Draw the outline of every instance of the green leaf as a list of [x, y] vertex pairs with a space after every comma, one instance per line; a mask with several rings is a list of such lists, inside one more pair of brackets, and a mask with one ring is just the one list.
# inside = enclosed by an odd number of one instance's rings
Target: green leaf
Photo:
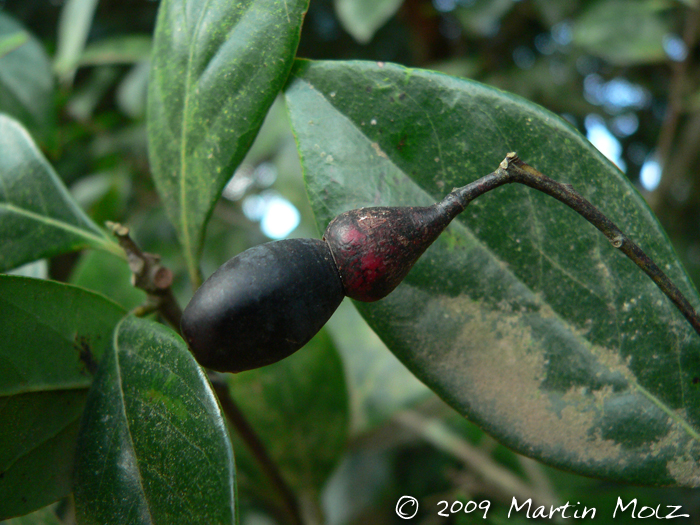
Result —
[[233, 397], [265, 445], [267, 450], [288, 483], [299, 493], [316, 494], [344, 451], [348, 435], [348, 400], [342, 363], [333, 343], [325, 332], [321, 332], [303, 348], [288, 358], [269, 366], [233, 375], [227, 375]]
[[129, 310], [146, 303], [147, 297], [145, 292], [131, 284], [132, 273], [124, 260], [106, 252], [91, 250], [82, 254], [73, 271], [70, 278], [71, 284], [101, 293], [126, 309]]
[[381, 28], [386, 22], [394, 16], [403, 3], [403, 0], [335, 0], [334, 4], [338, 19], [345, 30], [349, 33], [361, 44], [366, 44], [370, 42], [377, 30]]
[[495, 35], [498, 31], [502, 18], [513, 8], [513, 4], [512, 0], [473, 0], [470, 2], [459, 3], [453, 13], [464, 29], [468, 32], [477, 37], [487, 37]]
[[237, 2], [222, 0], [202, 1], [166, 0], [161, 2], [155, 34], [148, 104], [149, 154], [155, 183], [169, 216], [177, 231], [193, 282], [199, 282], [198, 261], [201, 252], [205, 225], [221, 191], [248, 150], [267, 112], [287, 77], [299, 41], [301, 22], [309, 0], [244, 0]]
[[5, 525], [63, 525], [63, 523], [56, 515], [51, 507], [46, 507], [27, 515], [2, 522]]
[[119, 35], [121, 36], [106, 39], [87, 45], [82, 53], [79, 62], [80, 66], [93, 65], [102, 65], [125, 64], [136, 63], [144, 60], [148, 60], [150, 56], [152, 39], [150, 35]]
[[623, 66], [652, 63], [666, 60], [663, 42], [664, 37], [671, 33], [673, 28], [671, 19], [664, 14], [663, 10], [671, 6], [670, 2], [655, 0], [608, 0], [596, 2], [575, 20], [572, 30], [573, 44], [587, 52], [602, 58], [615, 65]]
[[29, 34], [23, 31], [19, 31], [8, 34], [0, 35], [0, 58], [20, 47], [24, 44], [29, 41]]
[[353, 433], [359, 434], [386, 422], [395, 412], [412, 407], [428, 398], [432, 393], [407, 370], [385, 346], [373, 331], [368, 327], [348, 300], [345, 300], [327, 324], [345, 364], [352, 413]]
[[0, 397], [0, 519], [23, 514], [42, 507], [70, 493], [74, 453], [80, 418], [96, 364], [115, 326], [126, 311], [107, 299], [79, 288], [49, 281], [0, 275]]
[[0, 11], [0, 39], [5, 45], [0, 44], [0, 112], [8, 113], [21, 121], [39, 136], [44, 137], [48, 134], [52, 117], [52, 99], [54, 84], [50, 61], [40, 42], [26, 31], [21, 25], [9, 16]]
[[90, 220], [74, 201], [62, 182], [27, 133], [18, 122], [5, 115], [0, 114], [0, 271], [4, 271], [34, 260], [88, 247], [100, 248], [121, 255], [121, 249]]
[[231, 444], [216, 400], [204, 373], [176, 334], [162, 325], [128, 316], [116, 329], [111, 345], [102, 362], [89, 396], [79, 435], [75, 477], [75, 500], [78, 522], [82, 524], [125, 523], [171, 524], [184, 523], [236, 523], [235, 471]]
[[96, 8], [99, 0], [67, 0], [62, 8], [58, 23], [57, 49], [54, 61], [54, 69], [63, 83], [71, 83], [75, 74], [85, 47], [93, 20]]
[[[356, 305], [374, 330], [409, 369], [452, 406], [508, 446], [550, 464], [587, 475], [642, 484], [700, 486], [700, 338], [656, 286], [584, 219], [554, 199], [517, 184], [481, 196], [452, 224], [418, 262], [403, 284], [384, 300]], [[517, 151], [521, 158], [547, 175], [572, 185], [613, 220], [667, 272], [694, 305], [700, 304], [698, 296], [656, 219], [625, 177], [561, 118], [520, 98], [483, 85], [430, 72], [374, 63], [298, 62], [285, 93], [305, 171], [308, 192], [321, 229], [339, 212], [365, 205], [430, 205], [450, 191], [493, 171], [508, 151]]]

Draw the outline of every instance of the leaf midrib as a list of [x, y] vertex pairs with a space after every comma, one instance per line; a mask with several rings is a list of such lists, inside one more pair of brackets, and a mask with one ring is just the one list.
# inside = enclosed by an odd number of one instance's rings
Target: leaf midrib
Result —
[[[629, 382], [632, 389], [636, 389], [645, 397], [665, 413], [674, 421], [694, 440], [700, 441], [700, 433], [670, 407], [638, 383], [636, 377], [632, 374], [625, 374], [625, 379]], [[503, 272], [507, 272], [515, 282], [519, 283], [530, 295], [535, 304], [542, 304], [542, 302], [534, 292], [513, 273], [493, 251], [464, 224], [459, 220], [452, 222], [451, 227], [461, 229], [463, 233], [466, 232], [467, 236], [496, 262], [500, 263]], [[304, 82], [314, 93], [320, 96], [343, 118], [364, 137], [367, 143], [371, 145], [371, 139], [365, 135], [362, 129], [348, 116], [337, 109], [326, 95], [307, 80], [296, 75], [296, 81]], [[577, 331], [570, 329], [570, 324], [564, 319], [549, 305], [554, 319], [560, 325], [586, 348], [590, 346], [591, 342], [581, 337]], [[392, 157], [387, 159], [402, 177], [424, 194], [431, 203], [435, 198], [422, 186], [408, 175], [398, 166], [394, 163]]]

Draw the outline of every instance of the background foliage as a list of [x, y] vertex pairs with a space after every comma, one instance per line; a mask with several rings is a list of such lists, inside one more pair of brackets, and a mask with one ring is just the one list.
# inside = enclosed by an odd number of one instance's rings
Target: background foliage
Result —
[[[407, 0], [403, 1], [312, 0], [303, 27], [297, 56], [316, 59], [367, 59], [432, 69], [477, 80], [520, 95], [565, 117], [625, 171], [656, 213], [693, 281], [700, 283], [699, 188], [696, 165], [700, 148], [698, 9], [693, 1], [571, 0]], [[696, 520], [700, 518], [700, 500], [694, 490], [644, 489], [593, 480], [551, 469], [511, 452], [449, 409], [400, 365], [346, 302], [313, 344], [313, 350], [268, 368], [233, 378], [231, 389], [311, 517], [324, 513], [327, 523], [398, 522], [393, 506], [403, 493], [420, 499], [425, 523], [435, 519], [437, 500], [491, 499], [495, 504], [489, 522], [501, 523], [514, 494], [538, 496], [544, 501], [579, 501], [609, 516], [618, 496], [649, 505], [681, 505]], [[177, 236], [156, 194], [146, 149], [146, 82], [158, 1], [76, 0], [52, 3], [41, 0], [6, 0], [0, 3], [0, 36], [15, 35], [15, 41], [0, 40], [0, 108], [27, 128], [52, 167], [35, 166], [46, 185], [59, 176], [85, 211], [66, 209], [67, 218], [90, 235], [88, 243], [55, 235], [56, 240], [82, 246], [111, 244], [91, 228], [108, 220], [127, 222], [145, 251], [162, 254], [164, 264], [176, 272], [175, 288], [183, 305], [190, 295], [186, 257], [182, 257]], [[209, 275], [223, 261], [248, 247], [278, 236], [318, 237], [318, 231], [305, 194], [298, 157], [283, 101], [274, 102], [256, 141], [213, 209], [201, 261], [203, 275]], [[115, 314], [140, 304], [144, 295], [129, 285], [129, 272], [113, 248], [53, 257], [23, 269], [22, 273], [73, 283], [106, 295]], [[284, 518], [284, 509], [233, 432], [236, 453], [239, 506], [244, 523]], [[31, 523], [71, 522], [71, 504], [65, 501], [22, 520]], [[130, 403], [137, 417], [141, 395], [156, 407], [167, 404], [167, 387], [136, 386]], [[65, 412], [68, 422], [43, 421], [39, 428], [69, 425], [61, 441], [68, 450], [77, 430], [74, 411]], [[50, 344], [65, 348], [79, 377], [81, 368], [72, 333]], [[86, 384], [76, 383], [74, 395], [76, 404], [85, 404]], [[41, 449], [26, 458], [29, 469], [41, 464]], [[322, 378], [328, 391], [318, 391], [313, 377]], [[54, 289], [31, 292], [51, 297]], [[314, 433], [308, 436], [309, 421], [315, 421]], [[252, 403], [244, 393], [259, 392]], [[107, 370], [98, 380], [112, 381]], [[93, 295], [86, 302], [107, 300]], [[99, 334], [98, 325], [84, 329]], [[49, 245], [44, 256], [56, 254]], [[29, 420], [23, 426], [37, 431]], [[4, 403], [1, 410], [17, 410]], [[56, 464], [57, 476], [66, 476]]]

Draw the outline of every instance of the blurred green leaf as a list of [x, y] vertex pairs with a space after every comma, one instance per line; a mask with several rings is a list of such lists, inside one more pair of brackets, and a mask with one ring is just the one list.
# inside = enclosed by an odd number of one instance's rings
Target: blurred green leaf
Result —
[[667, 60], [663, 45], [663, 38], [672, 32], [672, 21], [663, 13], [672, 3], [661, 0], [606, 0], [596, 2], [574, 20], [572, 31], [573, 44], [586, 52], [602, 58], [615, 65], [626, 66], [651, 63]]
[[454, 14], [459, 21], [463, 28], [473, 35], [480, 37], [495, 35], [498, 31], [502, 17], [506, 15], [513, 7], [514, 2], [511, 0], [475, 0], [457, 5]]
[[337, 16], [343, 27], [350, 34], [361, 44], [365, 44], [371, 41], [376, 31], [382, 27], [388, 20], [394, 16], [403, 3], [403, 0], [334, 0], [334, 4]]
[[79, 421], [96, 364], [116, 325], [125, 312], [122, 308], [103, 297], [78, 288], [50, 281], [0, 275], [0, 389], [0, 515], [0, 519], [23, 514], [42, 507], [68, 494], [71, 490], [71, 477]]
[[58, 519], [51, 507], [46, 507], [30, 514], [5, 521], [2, 521], [3, 525], [63, 525], [62, 521]]
[[124, 260], [109, 253], [93, 250], [89, 250], [82, 254], [73, 271], [70, 278], [71, 284], [103, 294], [124, 308], [130, 310], [146, 302], [146, 293], [142, 290], [135, 287], [131, 284], [132, 273]]
[[147, 103], [148, 81], [150, 73], [150, 61], [143, 61], [133, 66], [127, 75], [124, 76], [117, 89], [116, 100], [119, 107], [125, 114], [134, 119], [139, 119], [145, 116], [146, 112]]
[[360, 433], [384, 423], [397, 411], [414, 406], [431, 395], [431, 391], [411, 374], [386, 348], [379, 338], [365, 323], [350, 302], [345, 300], [327, 324], [331, 332], [345, 363], [349, 393], [352, 401], [351, 406], [354, 433]]
[[342, 362], [328, 335], [322, 331], [303, 348], [288, 358], [269, 366], [233, 375], [227, 375], [231, 389], [232, 395], [259, 436], [287, 482], [300, 494], [316, 494], [344, 451], [348, 435], [348, 400]]
[[122, 256], [121, 250], [77, 205], [57, 175], [27, 133], [18, 122], [0, 113], [0, 272], [35, 260], [88, 247], [101, 248]]
[[0, 59], [29, 41], [29, 34], [23, 30], [8, 34], [0, 34]]
[[83, 66], [90, 65], [103, 65], [126, 64], [136, 63], [149, 59], [151, 51], [152, 39], [150, 35], [120, 35], [120, 36], [98, 41], [87, 45], [80, 56], [79, 65]]
[[58, 23], [57, 47], [54, 59], [54, 70], [63, 83], [71, 83], [76, 70], [80, 63], [92, 24], [96, 8], [99, 0], [67, 0], [63, 5]]
[[[513, 449], [545, 462], [586, 475], [642, 484], [700, 486], [700, 340], [682, 316], [641, 270], [614, 249], [598, 231], [558, 201], [515, 184], [483, 196], [471, 205], [424, 255], [400, 287], [381, 302], [355, 305], [387, 345], [412, 372], [457, 410]], [[494, 170], [510, 150], [544, 173], [572, 185], [611, 218], [658, 262], [696, 306], [700, 300], [654, 216], [625, 177], [562, 119], [518, 97], [472, 82], [424, 71], [366, 62], [300, 62], [294, 68], [286, 96], [305, 171], [309, 195], [321, 229], [337, 214], [348, 209], [377, 205], [427, 205], [443, 197], [452, 187], [461, 186]]]
[[180, 338], [162, 325], [128, 316], [118, 327], [91, 389], [80, 430], [75, 475], [75, 503], [78, 522], [82, 524], [127, 523], [132, 524], [236, 523], [235, 470], [231, 444], [215, 397], [202, 369], [198, 366]]
[[52, 108], [51, 108], [54, 83], [49, 59], [39, 41], [28, 33], [20, 24], [6, 14], [0, 11], [0, 41], [4, 42], [4, 46], [0, 43], [0, 110], [18, 119], [40, 137], [45, 138], [48, 133], [51, 120]]
[[192, 281], [196, 284], [200, 280], [198, 268], [206, 222], [223, 188], [246, 153], [288, 74], [298, 44], [302, 19], [309, 1], [246, 0], [239, 2], [166, 0], [161, 3], [156, 27], [148, 101], [149, 151], [154, 180], [168, 214], [178, 233]]

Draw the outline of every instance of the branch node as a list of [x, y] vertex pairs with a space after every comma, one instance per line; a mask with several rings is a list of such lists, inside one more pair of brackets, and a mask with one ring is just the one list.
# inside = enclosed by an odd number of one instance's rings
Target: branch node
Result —
[[118, 223], [107, 221], [106, 226], [117, 238], [119, 244], [126, 253], [128, 264], [132, 273], [131, 282], [133, 286], [143, 290], [147, 293], [147, 303], [134, 311], [135, 315], [144, 315], [153, 311], [158, 310], [165, 319], [175, 328], [179, 331], [181, 310], [175, 299], [170, 287], [173, 281], [173, 274], [171, 270], [161, 265], [159, 255], [143, 252], [131, 237], [129, 228]]

